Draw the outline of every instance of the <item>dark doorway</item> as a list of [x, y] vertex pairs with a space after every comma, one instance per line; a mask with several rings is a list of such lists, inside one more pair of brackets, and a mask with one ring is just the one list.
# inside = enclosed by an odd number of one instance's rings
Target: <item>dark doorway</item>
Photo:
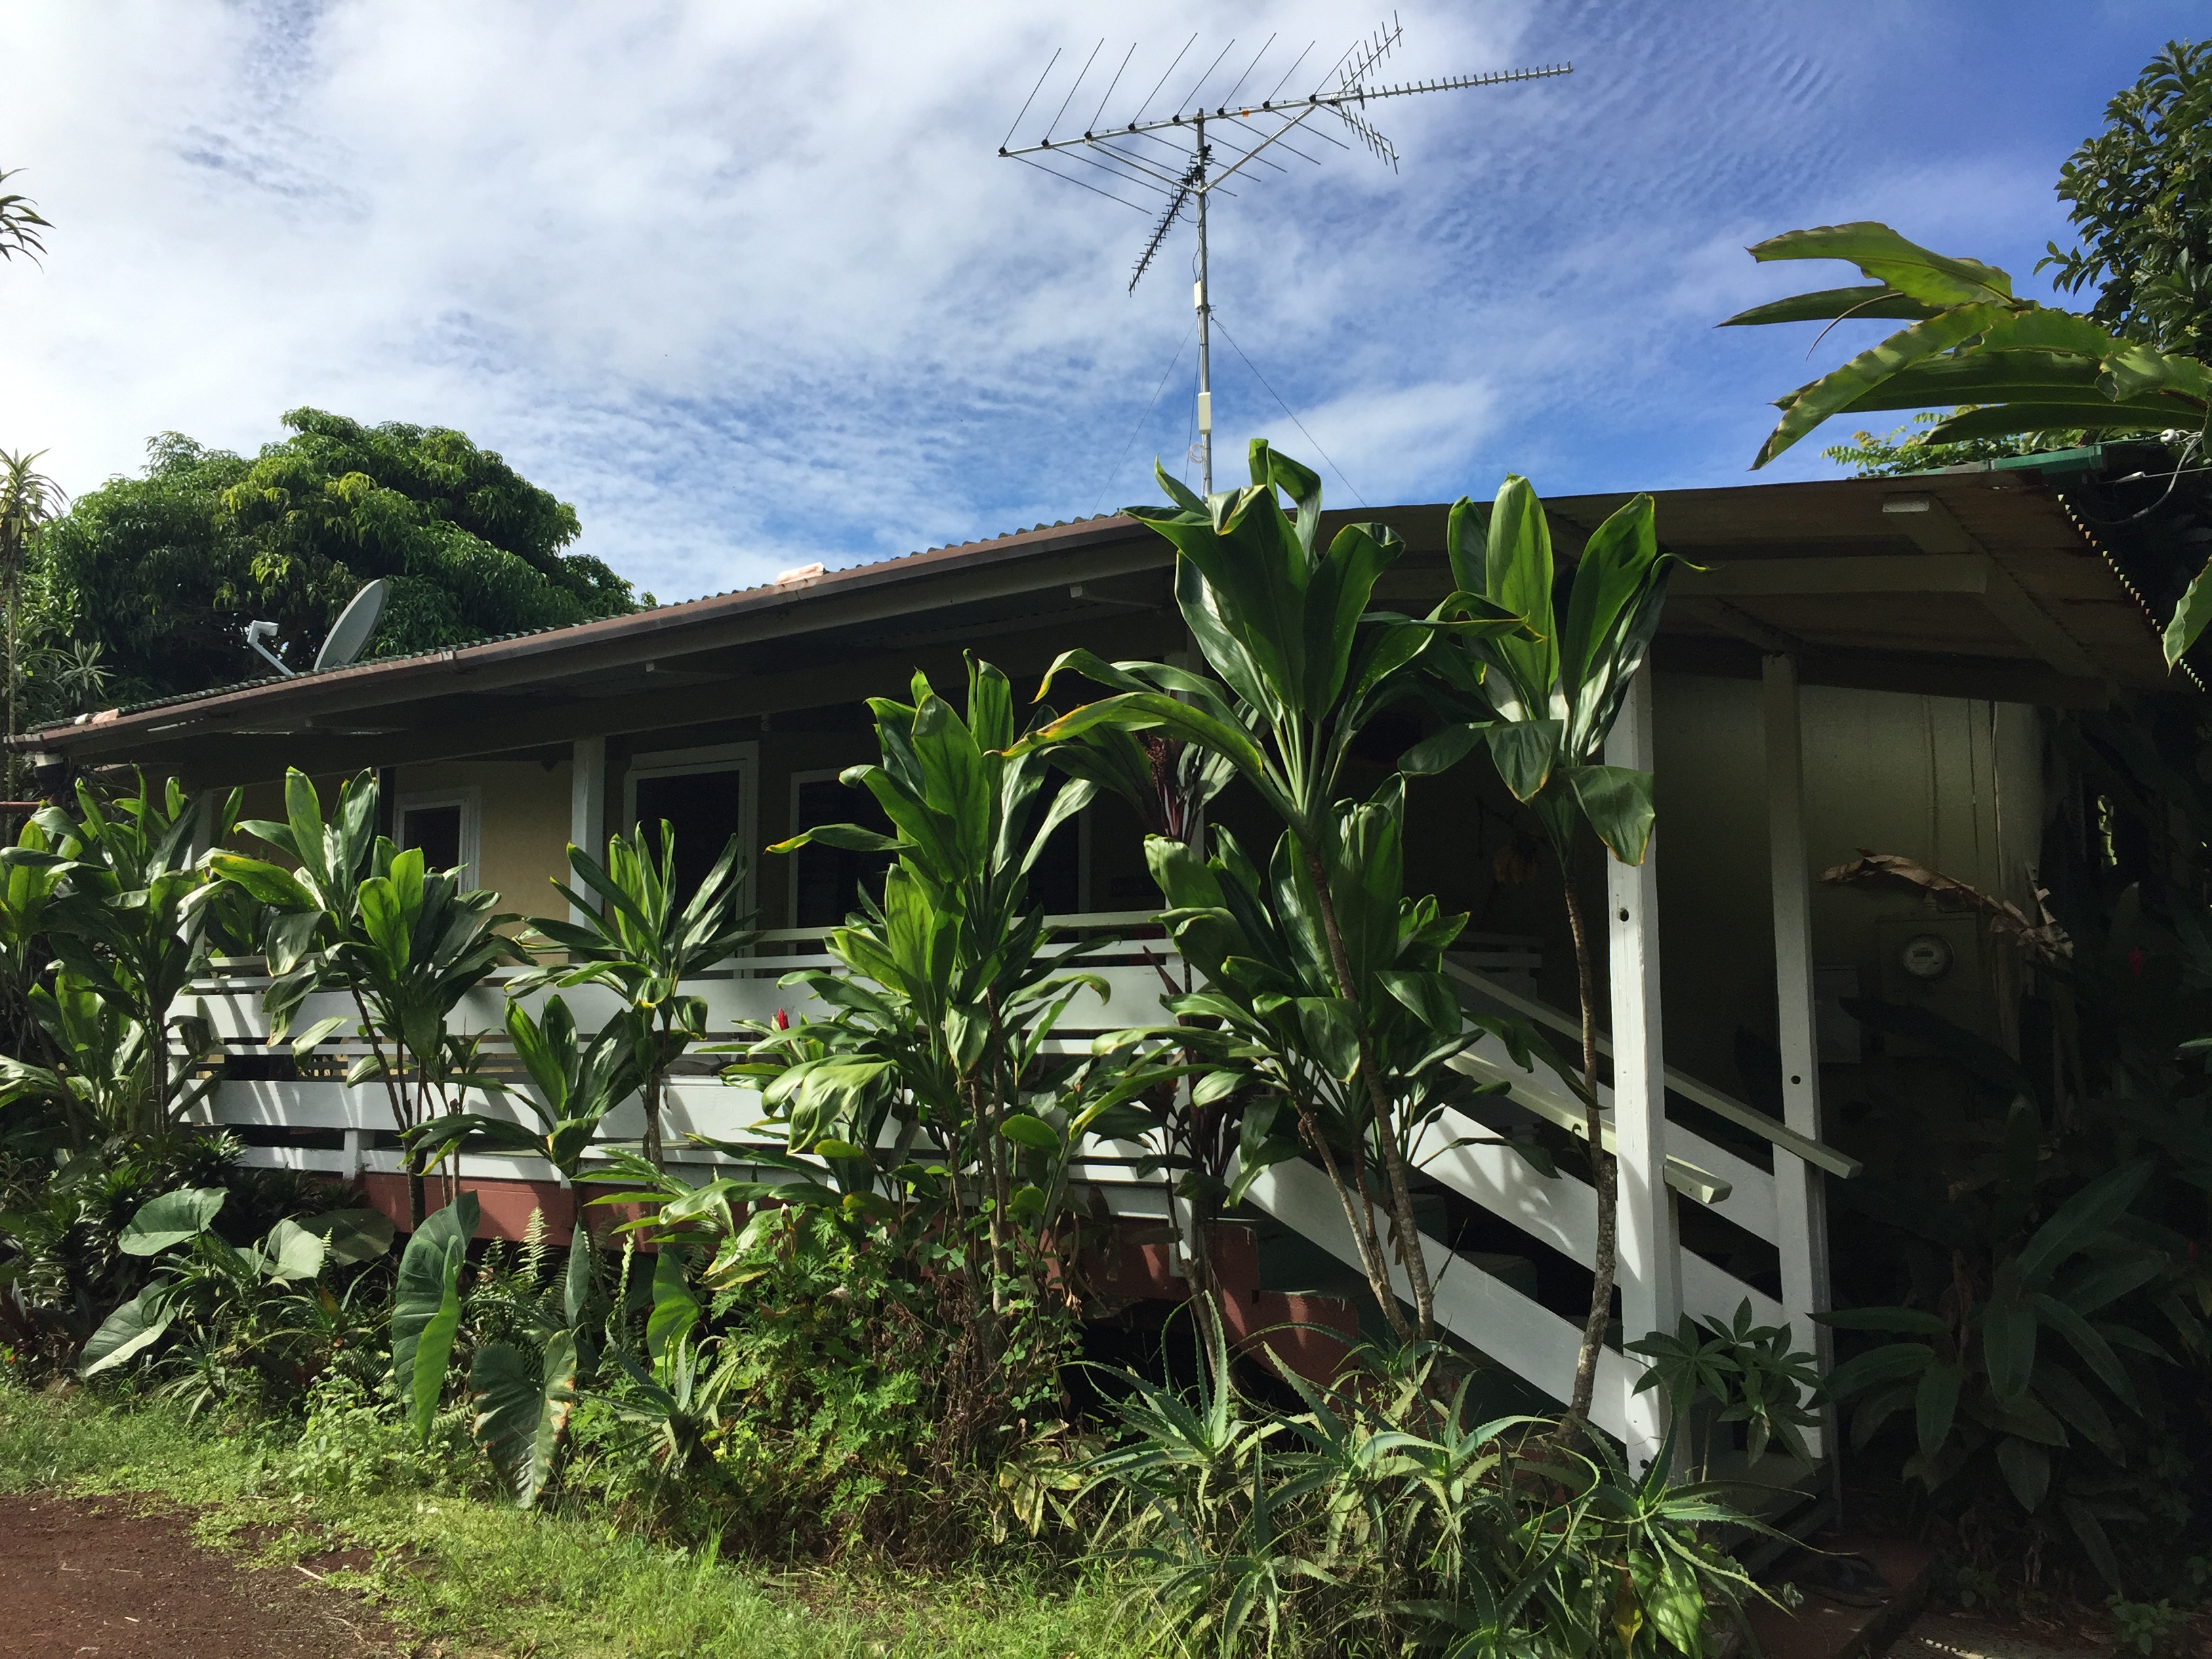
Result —
[[665, 821], [673, 835], [677, 905], [687, 903], [741, 824], [742, 774], [732, 767], [715, 770], [643, 776], [635, 779], [635, 822], [641, 842], [657, 860], [661, 854], [661, 824]]
[[401, 807], [397, 840], [402, 848], [420, 848], [426, 869], [449, 870], [463, 863], [463, 806], [456, 802]]

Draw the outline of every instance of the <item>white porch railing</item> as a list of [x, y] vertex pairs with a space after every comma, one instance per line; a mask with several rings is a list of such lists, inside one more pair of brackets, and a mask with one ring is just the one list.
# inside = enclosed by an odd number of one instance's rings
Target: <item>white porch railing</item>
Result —
[[[1507, 1091], [1480, 1099], [1474, 1115], [1449, 1111], [1430, 1129], [1418, 1153], [1425, 1174], [1540, 1244], [1586, 1266], [1594, 1259], [1597, 1200], [1589, 1183], [1565, 1173], [1546, 1178], [1509, 1147], [1467, 1139], [1526, 1136], [1538, 1120], [1582, 1133], [1581, 1103], [1566, 1082], [1551, 1071], [1525, 1072], [1488, 1036], [1456, 1062], [1467, 1072]], [[321, 1131], [333, 1144], [252, 1146], [248, 1162], [350, 1176], [402, 1170], [383, 1088], [337, 1081], [362, 1045], [337, 1041], [315, 1050], [306, 1066], [328, 1074], [280, 1081], [223, 1080], [203, 1109], [207, 1121], [246, 1130]], [[1567, 1398], [1581, 1328], [1440, 1240], [1425, 1236], [1440, 1323], [1553, 1399]], [[1107, 981], [1109, 997], [1083, 996], [1063, 1019], [1051, 1046], [1060, 1054], [1083, 1053], [1098, 1031], [1162, 1018], [1163, 968], [1180, 981], [1181, 963], [1168, 940], [1131, 936], [1152, 930], [1150, 912], [1054, 917], [1068, 932], [1121, 931], [1123, 937], [1081, 965]], [[1767, 1245], [1784, 1248], [1772, 1171], [1676, 1122], [1666, 1126], [1664, 1189]], [[817, 928], [769, 933], [755, 953], [685, 986], [708, 1003], [708, 1042], [734, 1040], [742, 1023], [824, 1012], [806, 993], [777, 983], [792, 969], [833, 965]], [[708, 1073], [672, 1083], [664, 1119], [672, 1161], [702, 1168], [743, 1163], [684, 1139], [693, 1133], [732, 1143], [758, 1139], [759, 1095]], [[289, 1050], [268, 1048], [259, 999], [268, 981], [259, 962], [226, 961], [188, 990], [184, 1001], [204, 1008], [234, 1060], [281, 1060]], [[1295, 1161], [1269, 1169], [1251, 1188], [1251, 1202], [1347, 1263], [1358, 1262], [1337, 1200], [1319, 1170]], [[1522, 940], [1476, 937], [1449, 963], [1469, 1008], [1562, 1018], [1532, 1000], [1536, 953]], [[1172, 1217], [1164, 1182], [1136, 1174], [1147, 1146], [1112, 1142], [1094, 1146], [1074, 1173], [1122, 1217]], [[1780, 1304], [1714, 1260], [1677, 1247], [1681, 1304], [1692, 1314], [1729, 1316], [1747, 1299], [1764, 1323], [1784, 1316]], [[503, 1024], [505, 986], [497, 980], [473, 993], [456, 1013], [453, 1029], [481, 1036], [490, 1067], [515, 1066]], [[1632, 1389], [1641, 1362], [1607, 1351], [1593, 1415], [1602, 1428], [1637, 1445]], [[1685, 1078], [1683, 1093], [1806, 1157], [1836, 1158], [1764, 1115]], [[529, 1157], [465, 1153], [460, 1173], [471, 1179], [556, 1181], [551, 1166]], [[615, 1008], [611, 994], [586, 987], [564, 993], [584, 1030], [595, 1029]], [[605, 1120], [603, 1141], [635, 1143], [642, 1131], [641, 1109], [633, 1103]], [[353, 1013], [344, 997], [313, 997], [296, 1024]], [[497, 1113], [502, 1105], [477, 1098], [470, 1108]]]

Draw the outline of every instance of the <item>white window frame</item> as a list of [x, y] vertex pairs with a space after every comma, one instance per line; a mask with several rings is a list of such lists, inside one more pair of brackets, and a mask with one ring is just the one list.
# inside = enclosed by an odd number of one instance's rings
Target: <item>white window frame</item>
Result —
[[[416, 811], [457, 805], [460, 811], [459, 850], [465, 890], [481, 887], [480, 854], [481, 791], [479, 786], [470, 785], [400, 793], [395, 800], [392, 824], [396, 842], [404, 832], [407, 813]], [[399, 842], [401, 850], [405, 850], [407, 842]]]
[[739, 914], [750, 914], [756, 908], [757, 880], [760, 855], [758, 845], [758, 744], [757, 741], [641, 753], [629, 757], [624, 770], [623, 817], [624, 827], [634, 837], [637, 830], [637, 786], [640, 779], [726, 772], [737, 772], [740, 781], [739, 822], [737, 827], [745, 872], [740, 884]]

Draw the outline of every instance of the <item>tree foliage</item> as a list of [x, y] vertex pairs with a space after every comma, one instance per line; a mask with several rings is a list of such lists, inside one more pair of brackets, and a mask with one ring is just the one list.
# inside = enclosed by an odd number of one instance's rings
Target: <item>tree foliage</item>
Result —
[[390, 578], [392, 594], [368, 655], [398, 654], [625, 613], [634, 608], [630, 585], [597, 558], [561, 551], [580, 533], [575, 511], [454, 429], [392, 423], [372, 426], [308, 408], [284, 416], [292, 435], [248, 459], [169, 432], [149, 441], [147, 472], [88, 492], [41, 534], [34, 561], [36, 622], [49, 649], [98, 643], [118, 702], [181, 694], [252, 677], [258, 666], [241, 640], [247, 620], [274, 620], [290, 665], [304, 669], [343, 607], [366, 581]]
[[2068, 252], [2053, 243], [2038, 269], [2056, 266], [2056, 283], [2072, 293], [2094, 285], [2099, 295], [2088, 315], [2114, 331], [2166, 351], [2212, 359], [2212, 41], [2173, 42], [2146, 65], [2136, 84], [2118, 94], [2106, 106], [2106, 128], [2084, 143], [2064, 164], [2057, 190], [2084, 243]]

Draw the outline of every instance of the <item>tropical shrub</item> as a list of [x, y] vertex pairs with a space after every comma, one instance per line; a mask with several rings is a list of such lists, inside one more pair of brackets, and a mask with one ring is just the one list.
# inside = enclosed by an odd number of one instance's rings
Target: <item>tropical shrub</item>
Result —
[[1285, 1370], [1304, 1411], [1257, 1411], [1235, 1386], [1217, 1321], [1209, 1321], [1208, 1375], [1194, 1392], [1128, 1376], [1118, 1443], [1083, 1466], [1093, 1491], [1110, 1497], [1093, 1537], [1100, 1554], [1129, 1569], [1154, 1632], [1182, 1650], [1299, 1655], [1433, 1652], [1454, 1656], [1703, 1655], [1754, 1590], [1747, 1575], [1712, 1541], [1722, 1528], [1759, 1528], [1730, 1508], [1720, 1486], [1669, 1483], [1666, 1455], [1638, 1480], [1601, 1440], [1587, 1453], [1562, 1451], [1551, 1420], [1519, 1417], [1471, 1421], [1469, 1375], [1450, 1387], [1444, 1352], [1432, 1344], [1361, 1356], [1332, 1386], [1317, 1389]]

